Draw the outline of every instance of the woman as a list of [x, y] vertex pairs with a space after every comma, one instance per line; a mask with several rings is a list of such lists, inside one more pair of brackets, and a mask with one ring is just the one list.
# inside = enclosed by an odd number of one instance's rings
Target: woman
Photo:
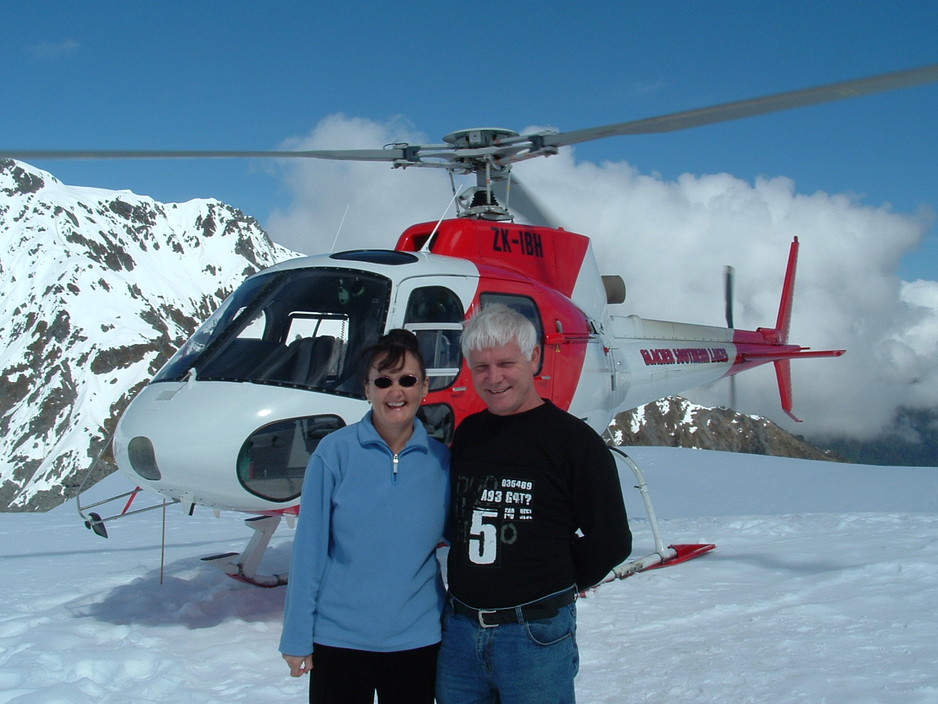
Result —
[[428, 389], [426, 370], [414, 335], [404, 330], [392, 330], [366, 351], [363, 378], [366, 396], [372, 407], [362, 420], [325, 436], [310, 460], [303, 483], [301, 509], [295, 535], [280, 649], [293, 677], [311, 673], [310, 703], [373, 704], [375, 691], [381, 704], [432, 704], [444, 592], [435, 553], [443, 534], [448, 502], [449, 449], [429, 436], [415, 415]]

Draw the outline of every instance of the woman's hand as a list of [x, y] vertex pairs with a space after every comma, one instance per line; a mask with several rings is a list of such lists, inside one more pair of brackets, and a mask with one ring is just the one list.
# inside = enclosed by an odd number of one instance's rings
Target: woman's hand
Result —
[[312, 661], [312, 654], [304, 656], [298, 656], [284, 655], [282, 656], [287, 663], [290, 669], [290, 675], [293, 677], [300, 677], [310, 672], [313, 668]]

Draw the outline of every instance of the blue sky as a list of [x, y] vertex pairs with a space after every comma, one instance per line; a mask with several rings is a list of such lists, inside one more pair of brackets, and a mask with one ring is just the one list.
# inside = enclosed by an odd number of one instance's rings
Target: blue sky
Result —
[[[538, 124], [567, 130], [628, 120], [937, 62], [938, 2], [914, 2], [568, 2], [382, 3], [242, 2], [81, 3], [41, 1], [3, 4], [2, 9], [0, 146], [12, 148], [275, 148], [288, 138], [307, 134], [322, 118], [334, 113], [380, 121], [401, 117], [434, 143], [451, 130], [485, 124], [519, 129]], [[938, 86], [931, 86], [666, 135], [615, 138], [576, 147], [578, 159], [627, 161], [642, 171], [673, 178], [682, 173], [730, 173], [748, 181], [760, 175], [792, 177], [799, 192], [854, 192], [874, 206], [889, 202], [902, 213], [925, 205], [938, 209], [938, 135], [933, 127], [938, 111]], [[284, 207], [290, 197], [277, 176], [277, 166], [255, 162], [58, 162], [38, 163], [71, 184], [130, 189], [168, 202], [210, 196], [235, 204], [264, 222], [273, 208]], [[934, 277], [938, 254], [934, 227], [922, 249], [927, 263], [905, 262], [905, 275]]]
[[[438, 143], [447, 132], [470, 127], [554, 127], [565, 132], [937, 63], [938, 1], [655, 2], [378, 2], [53, 2], [0, 4], [0, 149], [274, 149], [288, 143], [311, 148], [374, 148], [395, 140]], [[722, 325], [722, 264], [737, 266], [738, 323], [742, 328], [774, 323], [778, 284], [792, 234], [803, 240], [792, 340], [818, 349], [847, 347], [842, 360], [805, 361], [795, 369], [795, 412], [809, 420], [798, 432], [870, 432], [887, 425], [895, 406], [935, 407], [938, 382], [938, 83], [675, 133], [594, 141], [514, 169], [569, 228], [593, 236], [603, 265], [627, 277], [630, 311], [645, 316]], [[328, 250], [341, 220], [350, 235], [341, 246], [391, 246], [404, 226], [442, 216], [448, 197], [448, 179], [435, 169], [391, 172], [385, 164], [283, 164], [253, 160], [159, 161], [34, 161], [67, 184], [133, 191], [169, 203], [214, 196], [256, 217], [277, 241], [305, 252]], [[780, 418], [773, 374], [755, 371], [737, 388], [741, 409]], [[719, 389], [700, 402], [721, 402]]]

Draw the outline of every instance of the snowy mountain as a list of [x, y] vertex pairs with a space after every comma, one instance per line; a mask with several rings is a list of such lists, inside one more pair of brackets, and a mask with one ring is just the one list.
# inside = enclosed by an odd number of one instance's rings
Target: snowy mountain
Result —
[[[296, 254], [272, 243], [256, 221], [231, 206], [209, 199], [166, 205], [130, 192], [66, 186], [48, 173], [14, 160], [0, 161], [0, 350], [0, 510], [33, 510], [47, 508], [76, 491], [78, 481], [101, 453], [123, 407], [168, 357], [246, 276]], [[95, 470], [99, 476], [112, 470], [106, 457]]]

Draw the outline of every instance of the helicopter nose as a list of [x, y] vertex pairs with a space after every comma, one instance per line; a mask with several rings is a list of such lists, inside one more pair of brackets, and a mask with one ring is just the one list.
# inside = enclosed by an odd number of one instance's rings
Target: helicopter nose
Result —
[[297, 502], [307, 461], [321, 438], [346, 424], [345, 418], [359, 418], [365, 413], [364, 401], [290, 388], [228, 382], [197, 382], [156, 383], [144, 388], [125, 411], [114, 435], [114, 455], [119, 467], [138, 484], [176, 500], [223, 509], [258, 511], [279, 509]]

